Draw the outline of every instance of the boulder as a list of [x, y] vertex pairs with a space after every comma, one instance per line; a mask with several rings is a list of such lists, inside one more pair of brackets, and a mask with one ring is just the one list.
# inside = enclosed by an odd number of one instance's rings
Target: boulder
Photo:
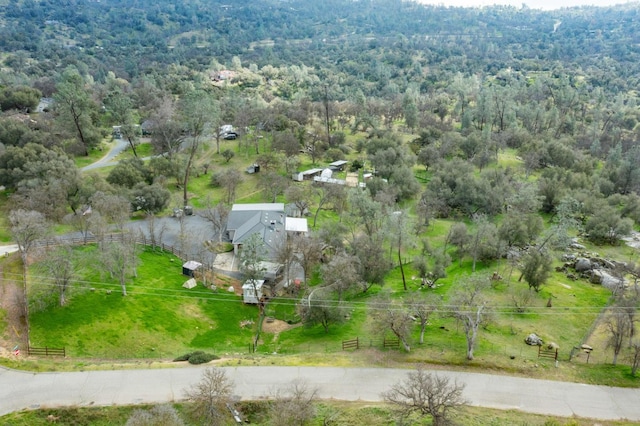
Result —
[[623, 280], [608, 273], [604, 271], [601, 271], [602, 275], [602, 280], [601, 284], [605, 287], [611, 290], [615, 290], [619, 288], [624, 285], [624, 281]]
[[603, 273], [600, 269], [596, 269], [591, 271], [591, 274], [589, 280], [592, 284], [602, 284], [603, 277]]
[[592, 264], [590, 260], [586, 258], [578, 258], [576, 261], [575, 266], [575, 270], [578, 272], [582, 272], [587, 271], [592, 269]]
[[589, 281], [594, 284], [599, 284], [611, 290], [615, 290], [625, 283], [619, 278], [614, 276], [603, 270], [599, 269], [594, 269], [596, 270], [591, 271], [591, 275]]
[[525, 343], [532, 346], [540, 346], [543, 344], [543, 340], [538, 336], [534, 333], [532, 333], [525, 339]]
[[571, 243], [569, 247], [573, 249], [580, 250], [584, 250], [586, 247], [584, 245], [574, 242], [575, 243]]

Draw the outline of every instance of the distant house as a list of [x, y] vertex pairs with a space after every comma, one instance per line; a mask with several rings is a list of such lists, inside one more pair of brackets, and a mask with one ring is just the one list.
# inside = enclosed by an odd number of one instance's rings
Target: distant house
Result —
[[256, 233], [261, 237], [265, 244], [269, 257], [273, 258], [277, 249], [287, 238], [287, 234], [299, 232], [308, 232], [306, 218], [292, 218], [286, 216], [284, 203], [257, 203], [255, 204], [234, 204], [228, 216], [227, 225], [227, 236], [234, 247], [234, 251], [237, 255], [244, 241]]
[[235, 71], [229, 70], [222, 70], [215, 73], [212, 76], [212, 80], [216, 81], [220, 81], [231, 80], [235, 77], [237, 73]]

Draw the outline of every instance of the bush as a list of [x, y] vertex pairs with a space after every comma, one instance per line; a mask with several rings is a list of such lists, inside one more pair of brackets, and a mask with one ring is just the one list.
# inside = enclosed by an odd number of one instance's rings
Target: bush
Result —
[[189, 359], [194, 353], [188, 353], [174, 359], [173, 361], [175, 362], [188, 361]]
[[220, 359], [216, 355], [202, 352], [199, 352], [189, 357], [188, 362], [191, 364], [200, 364], [207, 363], [215, 359]]
[[191, 364], [199, 364], [206, 363], [210, 361], [215, 359], [219, 359], [219, 357], [213, 354], [206, 353], [203, 351], [193, 351], [195, 352], [188, 353], [178, 357], [173, 360], [175, 362], [187, 361]]

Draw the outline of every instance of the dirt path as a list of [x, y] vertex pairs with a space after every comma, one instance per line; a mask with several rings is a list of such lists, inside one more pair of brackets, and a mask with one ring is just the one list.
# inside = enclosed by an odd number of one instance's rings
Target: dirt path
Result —
[[18, 346], [21, 350], [25, 350], [27, 345], [26, 336], [26, 325], [21, 306], [23, 298], [23, 291], [20, 283], [14, 280], [4, 280], [3, 267], [0, 263], [0, 326], [4, 326], [4, 330], [0, 329], [0, 356], [6, 357], [13, 356], [12, 352], [14, 347]]

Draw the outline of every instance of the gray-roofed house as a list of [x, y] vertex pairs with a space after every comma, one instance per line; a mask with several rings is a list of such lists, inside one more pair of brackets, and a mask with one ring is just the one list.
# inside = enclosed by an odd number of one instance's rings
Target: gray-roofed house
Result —
[[[261, 237], [265, 244], [269, 257], [273, 258], [278, 247], [284, 242], [287, 237], [287, 232], [306, 232], [307, 228], [301, 222], [307, 220], [298, 218], [295, 219], [286, 217], [284, 203], [257, 203], [255, 204], [234, 204], [228, 216], [227, 225], [227, 235], [234, 247], [234, 253], [237, 255], [244, 241], [252, 235], [257, 233]], [[287, 218], [295, 225], [293, 229], [287, 228]]]

